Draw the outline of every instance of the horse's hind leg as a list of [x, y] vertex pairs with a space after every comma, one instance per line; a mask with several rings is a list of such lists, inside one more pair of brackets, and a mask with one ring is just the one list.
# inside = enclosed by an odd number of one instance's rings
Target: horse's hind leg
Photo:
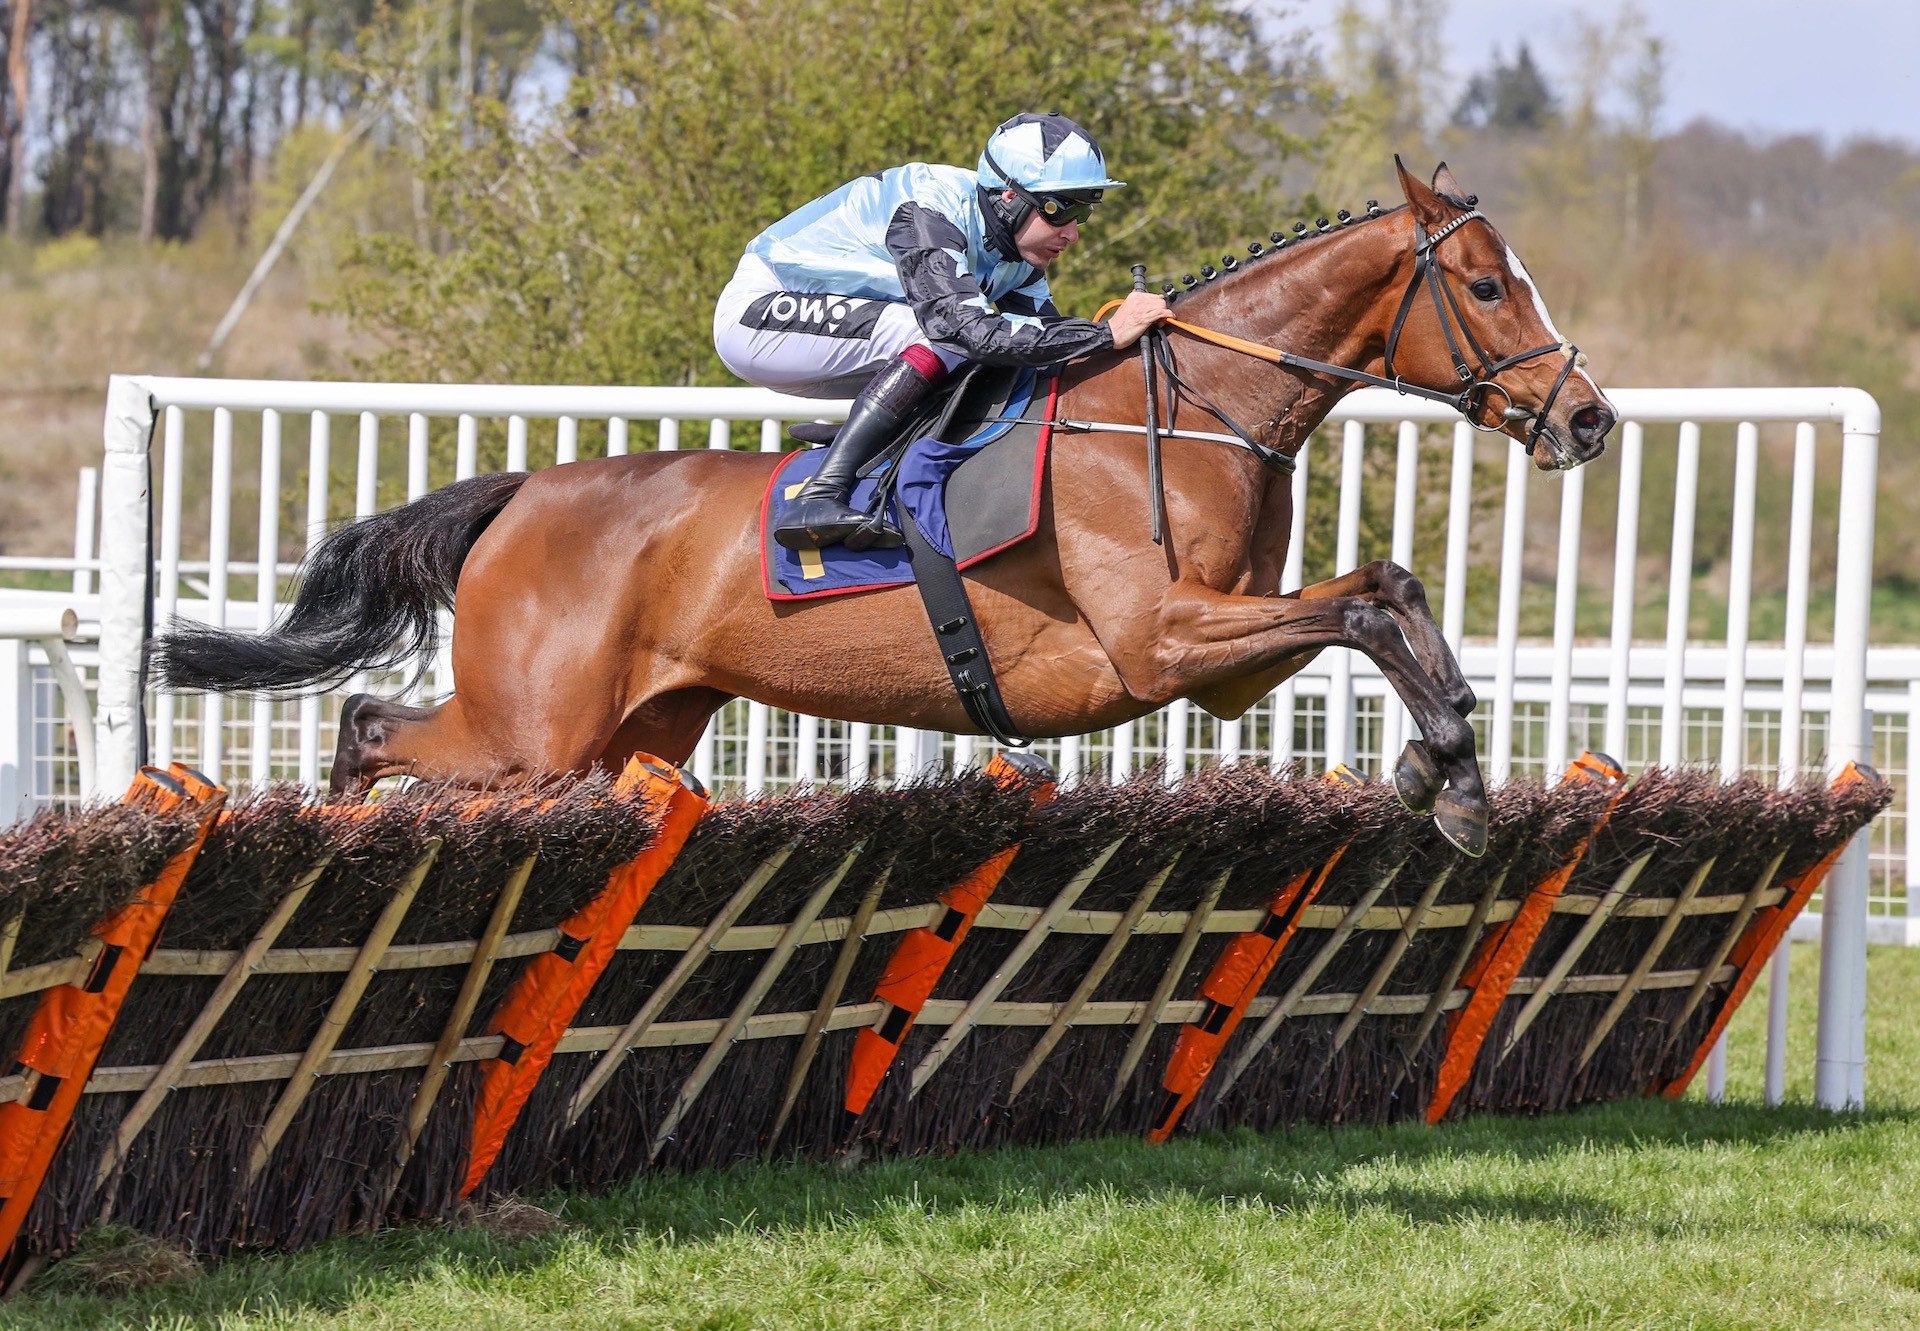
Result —
[[477, 724], [459, 694], [434, 707], [413, 707], [361, 694], [351, 696], [343, 707], [330, 786], [334, 794], [363, 793], [384, 776], [403, 775], [473, 787], [484, 787], [544, 774], [582, 770], [591, 764], [604, 741], [604, 734], [543, 735], [538, 748], [528, 748], [523, 739], [532, 729], [520, 730], [520, 738]]

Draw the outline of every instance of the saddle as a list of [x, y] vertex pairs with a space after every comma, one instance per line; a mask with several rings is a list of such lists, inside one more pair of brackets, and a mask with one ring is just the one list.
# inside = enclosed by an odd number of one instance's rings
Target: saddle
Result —
[[[900, 438], [863, 467], [849, 503], [870, 513], [891, 507], [907, 540], [899, 548], [851, 550], [845, 544], [793, 552], [771, 539], [784, 504], [798, 493], [826, 453], [818, 448], [787, 454], [770, 478], [760, 517], [763, 588], [772, 601], [793, 601], [848, 594], [909, 583], [916, 585], [957, 694], [977, 727], [1010, 745], [1023, 745], [1005, 709], [959, 572], [1029, 537], [1038, 527], [1058, 378], [1026, 368], [971, 367], [948, 395], [904, 426]], [[791, 427], [796, 439], [828, 443], [839, 427], [825, 422]]]

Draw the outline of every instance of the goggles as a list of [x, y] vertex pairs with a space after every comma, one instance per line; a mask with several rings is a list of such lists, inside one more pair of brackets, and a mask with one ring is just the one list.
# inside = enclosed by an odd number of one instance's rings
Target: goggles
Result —
[[1102, 189], [1069, 190], [1056, 193], [1035, 193], [1019, 184], [987, 153], [984, 158], [1004, 182], [1004, 187], [1011, 190], [1049, 225], [1056, 228], [1087, 221], [1095, 205], [1101, 201], [1104, 193]]

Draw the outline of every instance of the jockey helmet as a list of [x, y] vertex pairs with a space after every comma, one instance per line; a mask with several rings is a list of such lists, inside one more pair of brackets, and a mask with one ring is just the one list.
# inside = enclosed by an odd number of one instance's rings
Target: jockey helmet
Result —
[[[1023, 112], [1002, 123], [990, 137], [980, 159], [977, 172], [979, 186], [993, 198], [995, 208], [1009, 227], [1017, 232], [1029, 212], [1036, 212], [1055, 227], [1085, 220], [1105, 190], [1124, 184], [1109, 177], [1103, 155], [1090, 134], [1074, 121], [1056, 112], [1043, 115]], [[1010, 202], [998, 198], [1003, 189], [1011, 189], [1017, 197]]]

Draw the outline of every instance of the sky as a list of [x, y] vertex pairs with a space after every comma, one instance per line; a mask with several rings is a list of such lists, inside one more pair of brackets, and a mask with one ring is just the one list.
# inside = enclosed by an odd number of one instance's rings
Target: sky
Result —
[[[1653, 31], [1665, 40], [1668, 58], [1667, 101], [1660, 128], [1674, 130], [1701, 116], [1762, 136], [1815, 132], [1832, 144], [1863, 135], [1920, 144], [1920, 0], [1643, 0], [1639, 8]], [[1551, 79], [1572, 62], [1573, 16], [1618, 13], [1620, 0], [1448, 0], [1444, 56], [1457, 82], [1488, 63], [1495, 44], [1507, 55], [1524, 39]], [[1262, 10], [1293, 15], [1289, 23], [1328, 33], [1342, 0], [1263, 0]], [[1380, 9], [1378, 0], [1359, 0], [1363, 8]]]

